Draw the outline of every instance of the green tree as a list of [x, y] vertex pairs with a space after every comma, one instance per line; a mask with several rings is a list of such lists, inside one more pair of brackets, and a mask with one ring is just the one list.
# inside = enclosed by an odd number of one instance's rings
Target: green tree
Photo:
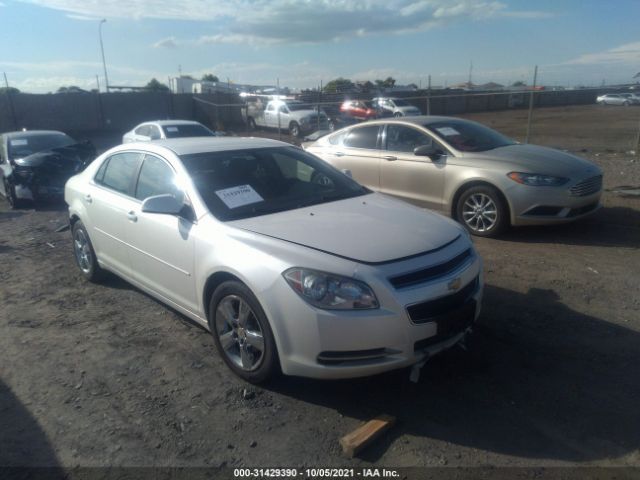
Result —
[[14, 87], [0, 87], [0, 94], [15, 94], [20, 93], [20, 90]]
[[163, 84], [153, 77], [147, 84], [145, 87], [147, 90], [157, 92], [167, 92], [169, 91], [169, 87], [164, 84]]
[[215, 75], [208, 73], [206, 74], [204, 74], [201, 79], [203, 81], [215, 82], [219, 82], [219, 78]]
[[327, 93], [339, 93], [352, 91], [354, 89], [354, 85], [351, 80], [340, 77], [339, 78], [332, 80], [325, 85], [324, 90]]
[[513, 83], [512, 86], [517, 87], [526, 86], [526, 83], [524, 81], [520, 81], [520, 80]]

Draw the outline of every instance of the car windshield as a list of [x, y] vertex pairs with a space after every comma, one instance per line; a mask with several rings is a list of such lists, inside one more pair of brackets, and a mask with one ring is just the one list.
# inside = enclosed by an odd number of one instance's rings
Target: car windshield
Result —
[[63, 133], [53, 133], [49, 134], [13, 136], [8, 140], [8, 157], [13, 160], [26, 157], [32, 154], [42, 151], [72, 145], [77, 143], [74, 139]]
[[196, 124], [178, 124], [176, 125], [163, 125], [162, 127], [165, 133], [166, 138], [196, 137], [211, 136], [215, 136], [214, 133], [202, 125]]
[[349, 198], [370, 193], [368, 189], [360, 185], [328, 164], [296, 147], [274, 147], [258, 149], [238, 150], [181, 155], [181, 159], [206, 205], [214, 216], [223, 221], [227, 221], [258, 216], [283, 211]]
[[472, 152], [479, 152], [486, 151], [505, 146], [516, 144], [513, 140], [491, 129], [476, 123], [463, 121], [450, 120], [446, 121], [436, 122], [426, 124], [423, 126], [458, 150]]

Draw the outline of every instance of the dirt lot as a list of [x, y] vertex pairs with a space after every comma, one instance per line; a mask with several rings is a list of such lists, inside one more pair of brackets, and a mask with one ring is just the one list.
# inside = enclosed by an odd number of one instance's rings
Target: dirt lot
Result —
[[[640, 466], [640, 198], [605, 192], [603, 209], [590, 220], [562, 227], [517, 229], [498, 240], [477, 239], [476, 244], [485, 261], [486, 289], [482, 315], [467, 352], [457, 348], [427, 363], [418, 384], [409, 383], [407, 370], [355, 381], [323, 382], [286, 377], [265, 388], [252, 387], [233, 377], [215, 351], [211, 335], [114, 276], [102, 285], [89, 284], [80, 277], [73, 262], [69, 232], [54, 232], [65, 220], [64, 206], [11, 212], [1, 200], [0, 204], [0, 465], [275, 466], [556, 466], [563, 465]], [[620, 185], [640, 185], [640, 163], [627, 153], [615, 129], [636, 125], [640, 109], [573, 108], [536, 111], [536, 143], [578, 150], [604, 168], [607, 190]], [[341, 455], [337, 439], [379, 412], [397, 416], [398, 425], [360, 457], [349, 461]], [[517, 137], [524, 112], [500, 112], [473, 116]], [[580, 129], [578, 121], [603, 113], [603, 122]], [[555, 134], [570, 129], [588, 132], [583, 139]]]

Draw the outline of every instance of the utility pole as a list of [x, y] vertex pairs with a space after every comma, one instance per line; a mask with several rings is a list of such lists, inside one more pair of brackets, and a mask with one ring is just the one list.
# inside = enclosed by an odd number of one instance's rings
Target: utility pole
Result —
[[96, 78], [97, 88], [98, 94], [100, 91], [100, 86], [99, 77], [96, 73]]
[[528, 116], [527, 129], [525, 143], [529, 143], [531, 127], [532, 118], [534, 103], [534, 94], [536, 85], [537, 77], [537, 73], [538, 67], [536, 64], [534, 71], [533, 86], [532, 84], [530, 95], [529, 112]]
[[7, 77], [6, 72], [3, 72], [4, 80], [5, 82], [7, 99], [8, 101], [15, 130], [18, 130], [17, 118], [16, 117], [12, 96], [9, 89], [9, 85]]
[[105, 22], [106, 24], [106, 19], [102, 19], [99, 24], [99, 36], [101, 52], [104, 72], [106, 92], [109, 93], [109, 85], [105, 57], [103, 44], [102, 33], [102, 26]]
[[[281, 133], [280, 112], [280, 103], [279, 100], [276, 104], [277, 106], [277, 115], [278, 131], [278, 135], [280, 141], [281, 139]], [[277, 80], [277, 97], [280, 101], [279, 77]]]
[[431, 110], [430, 106], [431, 86], [431, 75], [428, 75], [428, 83], [427, 102], [427, 115], [430, 115]]
[[468, 84], [469, 88], [471, 88], [472, 80], [472, 73], [473, 67], [473, 63], [471, 60], [470, 64], [469, 73]]

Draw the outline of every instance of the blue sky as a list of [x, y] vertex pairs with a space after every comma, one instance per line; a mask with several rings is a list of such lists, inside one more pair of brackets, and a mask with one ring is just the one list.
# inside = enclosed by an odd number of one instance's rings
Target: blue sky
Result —
[[295, 88], [311, 87], [340, 76], [356, 80], [373, 80], [391, 75], [401, 83], [425, 84], [431, 74], [434, 86], [466, 81], [473, 61], [473, 82], [494, 81], [505, 84], [518, 80], [531, 81], [534, 65], [539, 65], [539, 83], [565, 85], [629, 82], [640, 69], [640, 1], [542, 0], [302, 0], [0, 0], [0, 71], [6, 72], [10, 84], [28, 92], [49, 92], [65, 84], [95, 89], [97, 74], [104, 86], [98, 36], [99, 19], [105, 18], [103, 36], [110, 84], [115, 85], [143, 85], [153, 76], [166, 83], [169, 76], [176, 76], [180, 65], [183, 73], [198, 76], [209, 72], [238, 83], [279, 84]]

